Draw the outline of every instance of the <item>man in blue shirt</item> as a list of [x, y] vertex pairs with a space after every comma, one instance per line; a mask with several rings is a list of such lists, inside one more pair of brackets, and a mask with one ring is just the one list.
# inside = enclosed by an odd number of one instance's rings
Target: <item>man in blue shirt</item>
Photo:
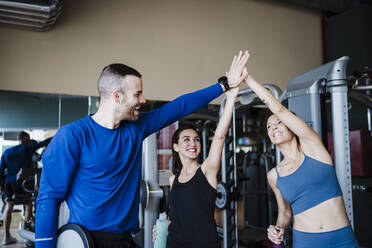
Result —
[[[11, 214], [14, 206], [13, 199], [16, 193], [22, 193], [22, 189], [17, 185], [17, 175], [21, 168], [31, 168], [32, 164], [32, 157], [34, 152], [41, 147], [47, 145], [50, 139], [44, 141], [39, 143], [31, 143], [29, 134], [23, 131], [19, 135], [18, 139], [20, 144], [12, 147], [6, 150], [3, 154], [1, 158], [0, 175], [0, 180], [1, 190], [4, 195], [5, 201], [6, 203], [4, 215], [4, 225], [5, 231], [3, 239], [2, 244], [5, 245], [16, 243], [17, 240], [10, 235]], [[25, 205], [25, 221], [28, 222], [31, 217], [32, 211], [32, 207], [31, 202]]]
[[235, 58], [227, 75], [228, 81], [223, 82], [195, 92], [181, 96], [157, 109], [147, 113], [140, 113], [139, 109], [146, 102], [143, 93], [141, 74], [131, 67], [121, 64], [112, 64], [105, 67], [98, 80], [98, 90], [101, 101], [98, 111], [92, 115], [60, 128], [43, 155], [43, 169], [37, 202], [36, 221], [36, 248], [46, 247], [54, 248], [56, 244], [57, 215], [60, 203], [65, 199], [70, 210], [70, 216], [69, 223], [78, 223], [87, 228], [92, 234], [96, 247], [102, 247], [101, 243], [108, 244], [112, 247], [134, 247], [130, 233], [136, 233], [138, 229], [139, 193], [141, 164], [142, 142], [149, 135], [163, 128], [204, 106], [217, 97], [228, 87], [238, 87], [243, 79], [243, 70], [248, 59], [249, 54], [240, 52]]

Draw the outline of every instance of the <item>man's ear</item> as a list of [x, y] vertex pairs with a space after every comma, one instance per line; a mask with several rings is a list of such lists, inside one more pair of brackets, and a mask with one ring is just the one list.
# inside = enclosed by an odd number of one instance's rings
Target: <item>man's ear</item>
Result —
[[123, 97], [122, 93], [118, 90], [114, 90], [112, 93], [113, 98], [116, 104], [117, 103], [121, 103]]

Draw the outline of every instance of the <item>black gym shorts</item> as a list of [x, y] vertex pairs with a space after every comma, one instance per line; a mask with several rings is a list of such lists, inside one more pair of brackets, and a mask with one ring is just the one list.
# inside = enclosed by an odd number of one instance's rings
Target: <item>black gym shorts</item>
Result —
[[93, 239], [95, 248], [140, 248], [135, 243], [130, 233], [128, 232], [123, 233], [125, 234], [116, 234], [98, 231], [90, 231], [90, 233]]
[[19, 189], [16, 181], [12, 181], [14, 182], [5, 182], [4, 191], [3, 189], [4, 200], [7, 202], [12, 202], [12, 199], [15, 194], [19, 192]]

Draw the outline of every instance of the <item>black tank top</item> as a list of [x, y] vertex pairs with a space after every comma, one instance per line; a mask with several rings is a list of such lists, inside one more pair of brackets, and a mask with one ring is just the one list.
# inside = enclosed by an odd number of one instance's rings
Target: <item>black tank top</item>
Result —
[[169, 201], [170, 207], [169, 214], [171, 222], [168, 229], [167, 248], [190, 248], [215, 248], [219, 247], [217, 229], [214, 217], [216, 191], [209, 183], [200, 168], [198, 168], [194, 176], [188, 181], [184, 183], [180, 183], [178, 180], [178, 176], [176, 176], [169, 194]]

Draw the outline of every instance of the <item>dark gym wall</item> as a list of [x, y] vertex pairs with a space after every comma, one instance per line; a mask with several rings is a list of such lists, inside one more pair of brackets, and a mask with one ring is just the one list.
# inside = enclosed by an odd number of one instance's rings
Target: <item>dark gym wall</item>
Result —
[[[34, 94], [18, 92], [4, 91], [0, 91], [0, 130], [10, 130], [33, 129], [57, 129], [59, 125], [59, 96], [51, 94]], [[70, 123], [83, 117], [88, 114], [88, 97], [78, 96], [65, 96], [61, 96], [61, 126]]]
[[346, 55], [351, 58], [348, 65], [349, 74], [367, 65], [371, 67], [372, 65], [372, 34], [371, 30], [372, 24], [372, 5], [363, 4], [358, 7], [354, 8], [343, 13], [328, 17], [326, 21], [326, 62], [329, 62], [333, 60]]
[[42, 98], [17, 92], [4, 91], [0, 91], [0, 129], [10, 129], [14, 130], [21, 129], [28, 129], [32, 127], [32, 129], [39, 128], [44, 128], [46, 129], [58, 127], [58, 98]]
[[84, 117], [88, 114], [88, 99], [87, 97], [81, 98], [75, 98], [71, 97], [73, 98], [62, 98], [61, 103], [61, 126], [62, 126], [80, 119]]

